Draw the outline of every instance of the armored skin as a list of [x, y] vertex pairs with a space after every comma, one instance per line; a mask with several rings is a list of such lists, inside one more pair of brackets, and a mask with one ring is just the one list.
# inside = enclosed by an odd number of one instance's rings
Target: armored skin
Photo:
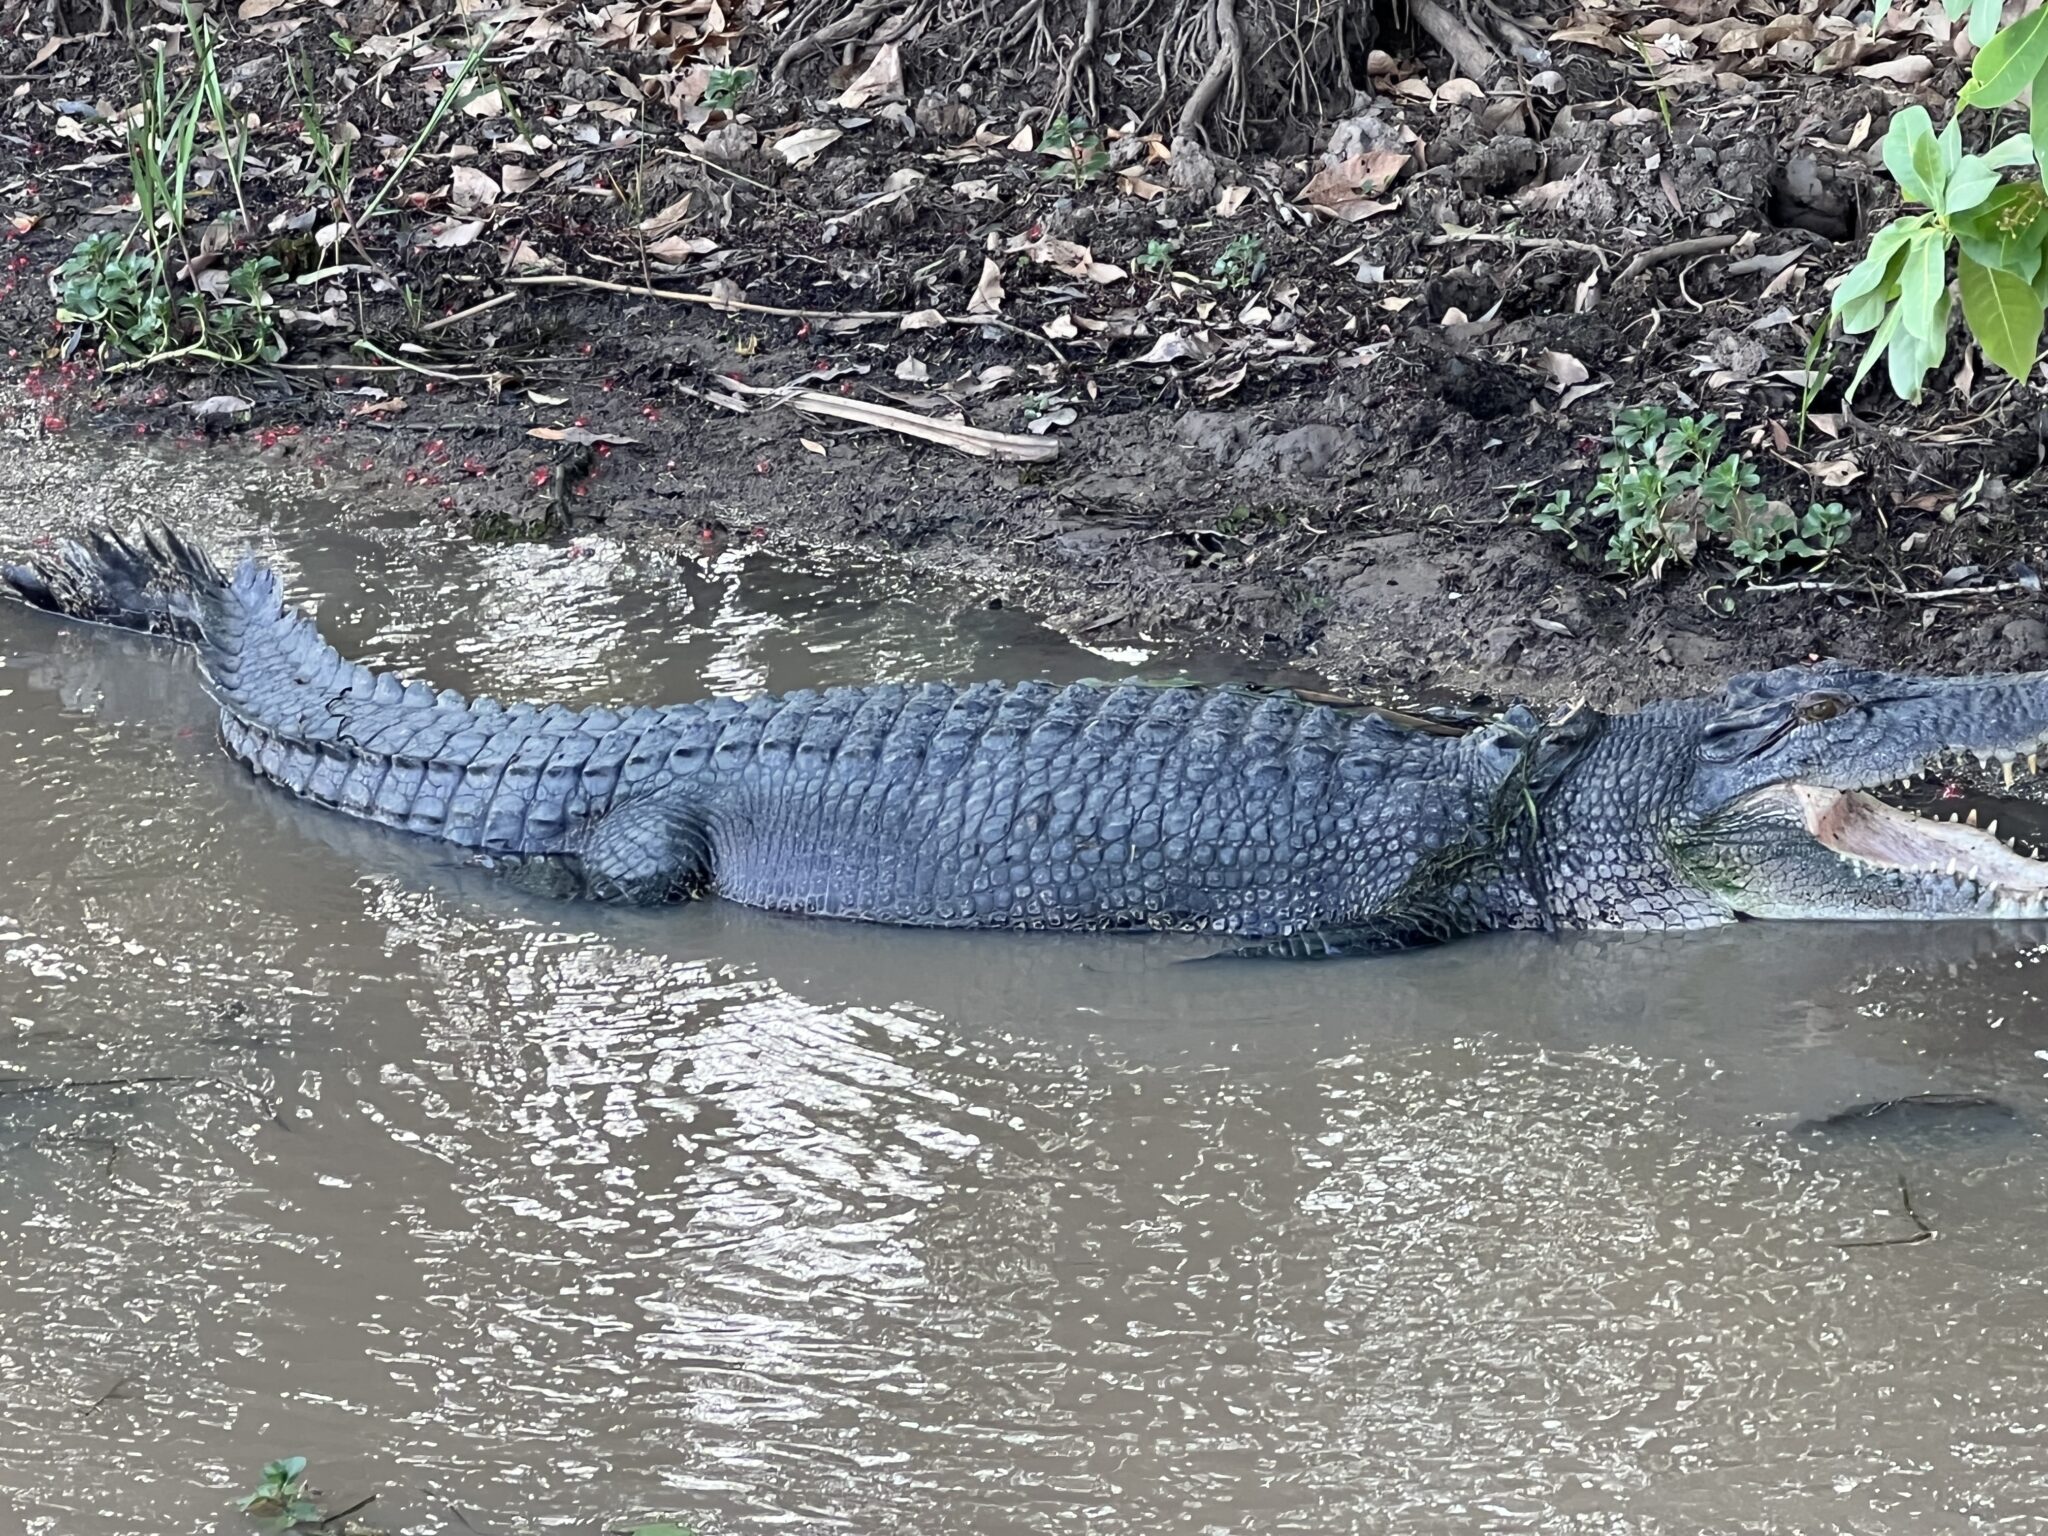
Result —
[[22, 564], [0, 566], [0, 582], [27, 602], [74, 619], [154, 632], [195, 645], [228, 752], [265, 780], [338, 812], [564, 877], [559, 883], [593, 898], [649, 903], [706, 895], [791, 913], [921, 926], [1004, 929], [1211, 931], [1271, 953], [1323, 954], [1402, 947], [1484, 929], [1541, 926], [1673, 930], [1760, 917], [2036, 917], [2048, 912], [2048, 869], [1974, 828], [1914, 816], [1871, 795], [1957, 752], [2016, 766], [2048, 739], [2048, 675], [1939, 680], [1823, 665], [1734, 678], [1720, 693], [1611, 716], [1584, 709], [1551, 724], [1520, 708], [1487, 725], [1447, 732], [1225, 687], [892, 684], [654, 707], [566, 709], [474, 699], [344, 661], [254, 559], [225, 571], [199, 546], [166, 527], [97, 532]]

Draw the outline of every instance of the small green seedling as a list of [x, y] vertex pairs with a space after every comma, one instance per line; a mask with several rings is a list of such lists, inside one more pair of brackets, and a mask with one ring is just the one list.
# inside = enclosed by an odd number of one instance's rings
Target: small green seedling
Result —
[[326, 1518], [324, 1512], [307, 1494], [305, 1483], [307, 1460], [301, 1455], [274, 1460], [263, 1467], [259, 1486], [241, 1499], [240, 1506], [244, 1513], [267, 1522], [273, 1531], [288, 1532], [301, 1526], [318, 1524]]
[[755, 81], [755, 72], [751, 69], [721, 67], [712, 69], [702, 99], [703, 106], [731, 114], [735, 112]]
[[1151, 238], [1144, 253], [1132, 259], [1133, 269], [1163, 276], [1171, 271], [1174, 259], [1180, 248], [1178, 241], [1163, 238]]
[[1041, 170], [1039, 174], [1045, 180], [1069, 176], [1077, 187], [1096, 180], [1108, 171], [1111, 163], [1109, 153], [1100, 134], [1091, 129], [1084, 118], [1062, 116], [1054, 118], [1047, 126], [1039, 144], [1040, 151], [1054, 157], [1056, 163]]
[[1702, 545], [1717, 540], [1750, 572], [1777, 567], [1789, 560], [1821, 560], [1847, 541], [1852, 519], [1839, 503], [1812, 503], [1803, 515], [1758, 494], [1759, 475], [1740, 453], [1721, 454], [1725, 427], [1713, 413], [1674, 419], [1660, 406], [1646, 406], [1619, 412], [1592, 494], [1581, 503], [1562, 490], [1533, 518], [1538, 529], [1562, 535], [1575, 552], [1606, 536], [1600, 559], [1605, 568], [1628, 577], [1660, 578], [1670, 566], [1691, 564]]
[[1213, 263], [1212, 272], [1222, 286], [1234, 289], [1247, 289], [1262, 276], [1267, 264], [1267, 254], [1261, 241], [1254, 235], [1247, 233], [1235, 237]]

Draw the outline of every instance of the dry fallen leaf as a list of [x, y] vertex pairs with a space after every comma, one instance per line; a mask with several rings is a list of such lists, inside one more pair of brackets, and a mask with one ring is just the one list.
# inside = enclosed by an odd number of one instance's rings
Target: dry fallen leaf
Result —
[[1375, 201], [1394, 181], [1412, 158], [1401, 151], [1379, 150], [1353, 155], [1336, 166], [1320, 168], [1297, 195], [1296, 200], [1343, 222], [1356, 222], [1400, 206], [1396, 201]]
[[1078, 334], [1078, 330], [1071, 315], [1063, 312], [1042, 327], [1045, 335], [1054, 340], [1066, 340], [1075, 338]]
[[720, 248], [716, 241], [704, 236], [688, 237], [680, 235], [673, 235], [651, 243], [646, 248], [646, 255], [653, 260], [679, 265], [694, 257], [708, 254]]
[[680, 227], [690, 210], [693, 194], [686, 191], [683, 196], [641, 221], [638, 227], [644, 233], [658, 237], [670, 234]]
[[1075, 242], [1052, 238], [1030, 241], [1020, 237], [1008, 243], [1007, 250], [1029, 254], [1034, 261], [1050, 266], [1065, 275], [1106, 285], [1122, 280], [1126, 275], [1125, 270], [1115, 265], [1094, 260], [1090, 249]]
[[929, 368], [922, 360], [911, 356], [907, 356], [899, 362], [894, 371], [896, 377], [903, 382], [912, 383], [926, 383], [929, 379]]
[[804, 449], [820, 456], [827, 456], [827, 450], [824, 444], [806, 437], [800, 437], [799, 442]]
[[776, 141], [772, 146], [773, 150], [793, 167], [800, 168], [815, 160], [820, 153], [843, 136], [842, 130], [835, 127], [814, 126], [797, 130]]
[[513, 272], [531, 272], [547, 270], [558, 264], [544, 256], [524, 238], [515, 238], [508, 247], [506, 253], [506, 270]]
[[947, 319], [943, 312], [935, 308], [906, 313], [899, 322], [899, 331], [914, 331], [941, 328], [947, 324]]
[[1901, 85], [1914, 85], [1925, 81], [1933, 73], [1933, 61], [1924, 55], [1908, 54], [1892, 60], [1858, 67], [1852, 71], [1856, 76], [1867, 79], [1879, 79]]
[[546, 407], [557, 407], [566, 405], [569, 397], [546, 394], [538, 390], [527, 390], [527, 399], [534, 405]]
[[1590, 372], [1581, 361], [1570, 354], [1554, 350], [1547, 350], [1539, 355], [1537, 361], [1559, 389], [1586, 382]]
[[882, 45], [864, 70], [837, 99], [837, 105], [849, 109], [858, 109], [871, 101], [902, 99], [905, 95], [900, 43], [892, 41]]
[[1148, 201], [1163, 195], [1168, 190], [1165, 186], [1148, 180], [1136, 168], [1126, 168], [1118, 173], [1119, 190], [1126, 194]]
[[431, 235], [431, 244], [438, 248], [459, 248], [472, 243], [481, 233], [484, 227], [483, 220], [474, 220], [445, 224], [437, 228]]
[[457, 210], [466, 212], [489, 207], [497, 201], [501, 190], [497, 182], [488, 174], [472, 166], [457, 165], [452, 171], [449, 197], [451, 205]]
[[1004, 147], [1015, 152], [1029, 152], [1034, 148], [1035, 140], [1031, 126], [1027, 124], [1019, 128], [1015, 136], [1006, 142]]
[[1131, 360], [1138, 364], [1163, 364], [1202, 354], [1202, 349], [1183, 332], [1173, 331], [1158, 337], [1145, 354]]
[[223, 394], [185, 403], [185, 409], [200, 418], [222, 415], [231, 415], [253, 409], [253, 402], [243, 397]]
[[289, 8], [301, 3], [301, 0], [242, 0], [237, 9], [237, 15], [240, 20], [251, 21], [259, 20], [277, 11]]
[[1808, 465], [1809, 472], [1824, 486], [1831, 489], [1842, 489], [1862, 477], [1864, 472], [1853, 458], [1844, 457], [1839, 459], [1814, 461]]
[[974, 291], [967, 304], [967, 313], [992, 315], [1000, 310], [1005, 296], [999, 267], [993, 259], [985, 257], [983, 269]]
[[1223, 192], [1213, 210], [1217, 216], [1226, 218], [1233, 217], [1241, 210], [1250, 195], [1250, 188], [1243, 186], [1232, 186]]
[[[536, 439], [577, 444], [637, 445], [641, 440], [627, 436], [596, 432], [580, 427], [559, 428], [545, 427], [528, 428], [527, 435]], [[538, 401], [542, 398], [529, 391], [529, 398]]]

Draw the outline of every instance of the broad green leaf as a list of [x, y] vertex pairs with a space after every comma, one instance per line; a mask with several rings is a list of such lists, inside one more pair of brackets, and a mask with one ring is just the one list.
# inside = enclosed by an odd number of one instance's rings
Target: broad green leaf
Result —
[[1956, 171], [1949, 179], [1944, 189], [1944, 213], [1953, 216], [1977, 207], [1999, 183], [1999, 172], [1983, 157], [1972, 155], [1964, 157]]
[[2011, 272], [1979, 264], [1966, 254], [1958, 254], [1958, 286], [1966, 322], [1986, 358], [2013, 377], [2024, 380], [2030, 376], [2037, 356], [2044, 316], [2043, 305], [2030, 284]]
[[1981, 158], [1993, 168], [2002, 168], [2023, 163], [2033, 158], [2033, 143], [2030, 134], [2015, 134], [1989, 149]]
[[1929, 115], [1924, 108], [1915, 105], [1895, 114], [1883, 141], [1882, 152], [1885, 165], [1908, 199], [1930, 207], [1936, 206], [1939, 189], [1935, 179], [1938, 156]]
[[1861, 383], [1880, 358], [1884, 356], [1900, 333], [1900, 310], [1894, 307], [1874, 334], [1855, 370], [1845, 392], [1845, 403], [1852, 401]]
[[2048, 7], [2037, 7], [1991, 38], [1973, 61], [1971, 76], [1960, 94], [1958, 105], [1991, 108], [2009, 104], [2031, 85], [2048, 60]]
[[[1964, 154], [1960, 126], [1960, 114], [1955, 112], [1936, 139], [1938, 157], [1936, 174], [1937, 188], [1944, 191], [1962, 162]], [[1943, 206], [1945, 211], [1946, 203], [1945, 196]]]
[[1931, 337], [1916, 336], [1902, 326], [1887, 354], [1887, 365], [1893, 390], [1900, 399], [1918, 402], [1927, 374], [1941, 362], [1946, 350], [1946, 328], [1950, 307], [1947, 293], [1944, 289], [1939, 303], [1935, 334]]
[[2029, 111], [2029, 136], [2044, 178], [2048, 180], [2048, 62], [2044, 62], [2034, 78]]
[[1917, 234], [1907, 248], [1901, 269], [1899, 306], [1905, 331], [1925, 339], [1933, 339], [1946, 288], [1947, 234], [1940, 229], [1930, 228]]
[[2031, 282], [2040, 265], [2044, 243], [2048, 243], [2048, 193], [2039, 182], [2026, 181], [2000, 186], [1978, 207], [1957, 218], [1952, 225], [1960, 249], [1981, 265], [2000, 268]]
[[2002, 0], [1975, 0], [1970, 7], [1969, 24], [1969, 36], [1974, 47], [1981, 50], [1996, 33], [2002, 14]]
[[1859, 335], [1872, 331], [1881, 323], [1888, 309], [1898, 298], [1896, 284], [1890, 284], [1851, 301], [1849, 305], [1837, 312], [1844, 334]]
[[[1847, 275], [1835, 291], [1832, 305], [1838, 314], [1844, 313], [1855, 301], [1867, 295], [1882, 291], [1895, 275], [1897, 261], [1908, 240], [1929, 223], [1928, 215], [1913, 215], [1895, 221], [1873, 237], [1866, 257]], [[1860, 328], [1850, 327], [1851, 334]]]

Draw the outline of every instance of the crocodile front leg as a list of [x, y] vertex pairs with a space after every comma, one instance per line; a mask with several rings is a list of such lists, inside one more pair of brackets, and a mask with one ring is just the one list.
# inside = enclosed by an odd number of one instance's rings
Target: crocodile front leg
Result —
[[592, 821], [581, 838], [578, 853], [586, 894], [596, 899], [651, 906], [694, 897], [708, 889], [712, 872], [710, 844], [701, 816], [670, 793], [654, 793], [615, 806]]

